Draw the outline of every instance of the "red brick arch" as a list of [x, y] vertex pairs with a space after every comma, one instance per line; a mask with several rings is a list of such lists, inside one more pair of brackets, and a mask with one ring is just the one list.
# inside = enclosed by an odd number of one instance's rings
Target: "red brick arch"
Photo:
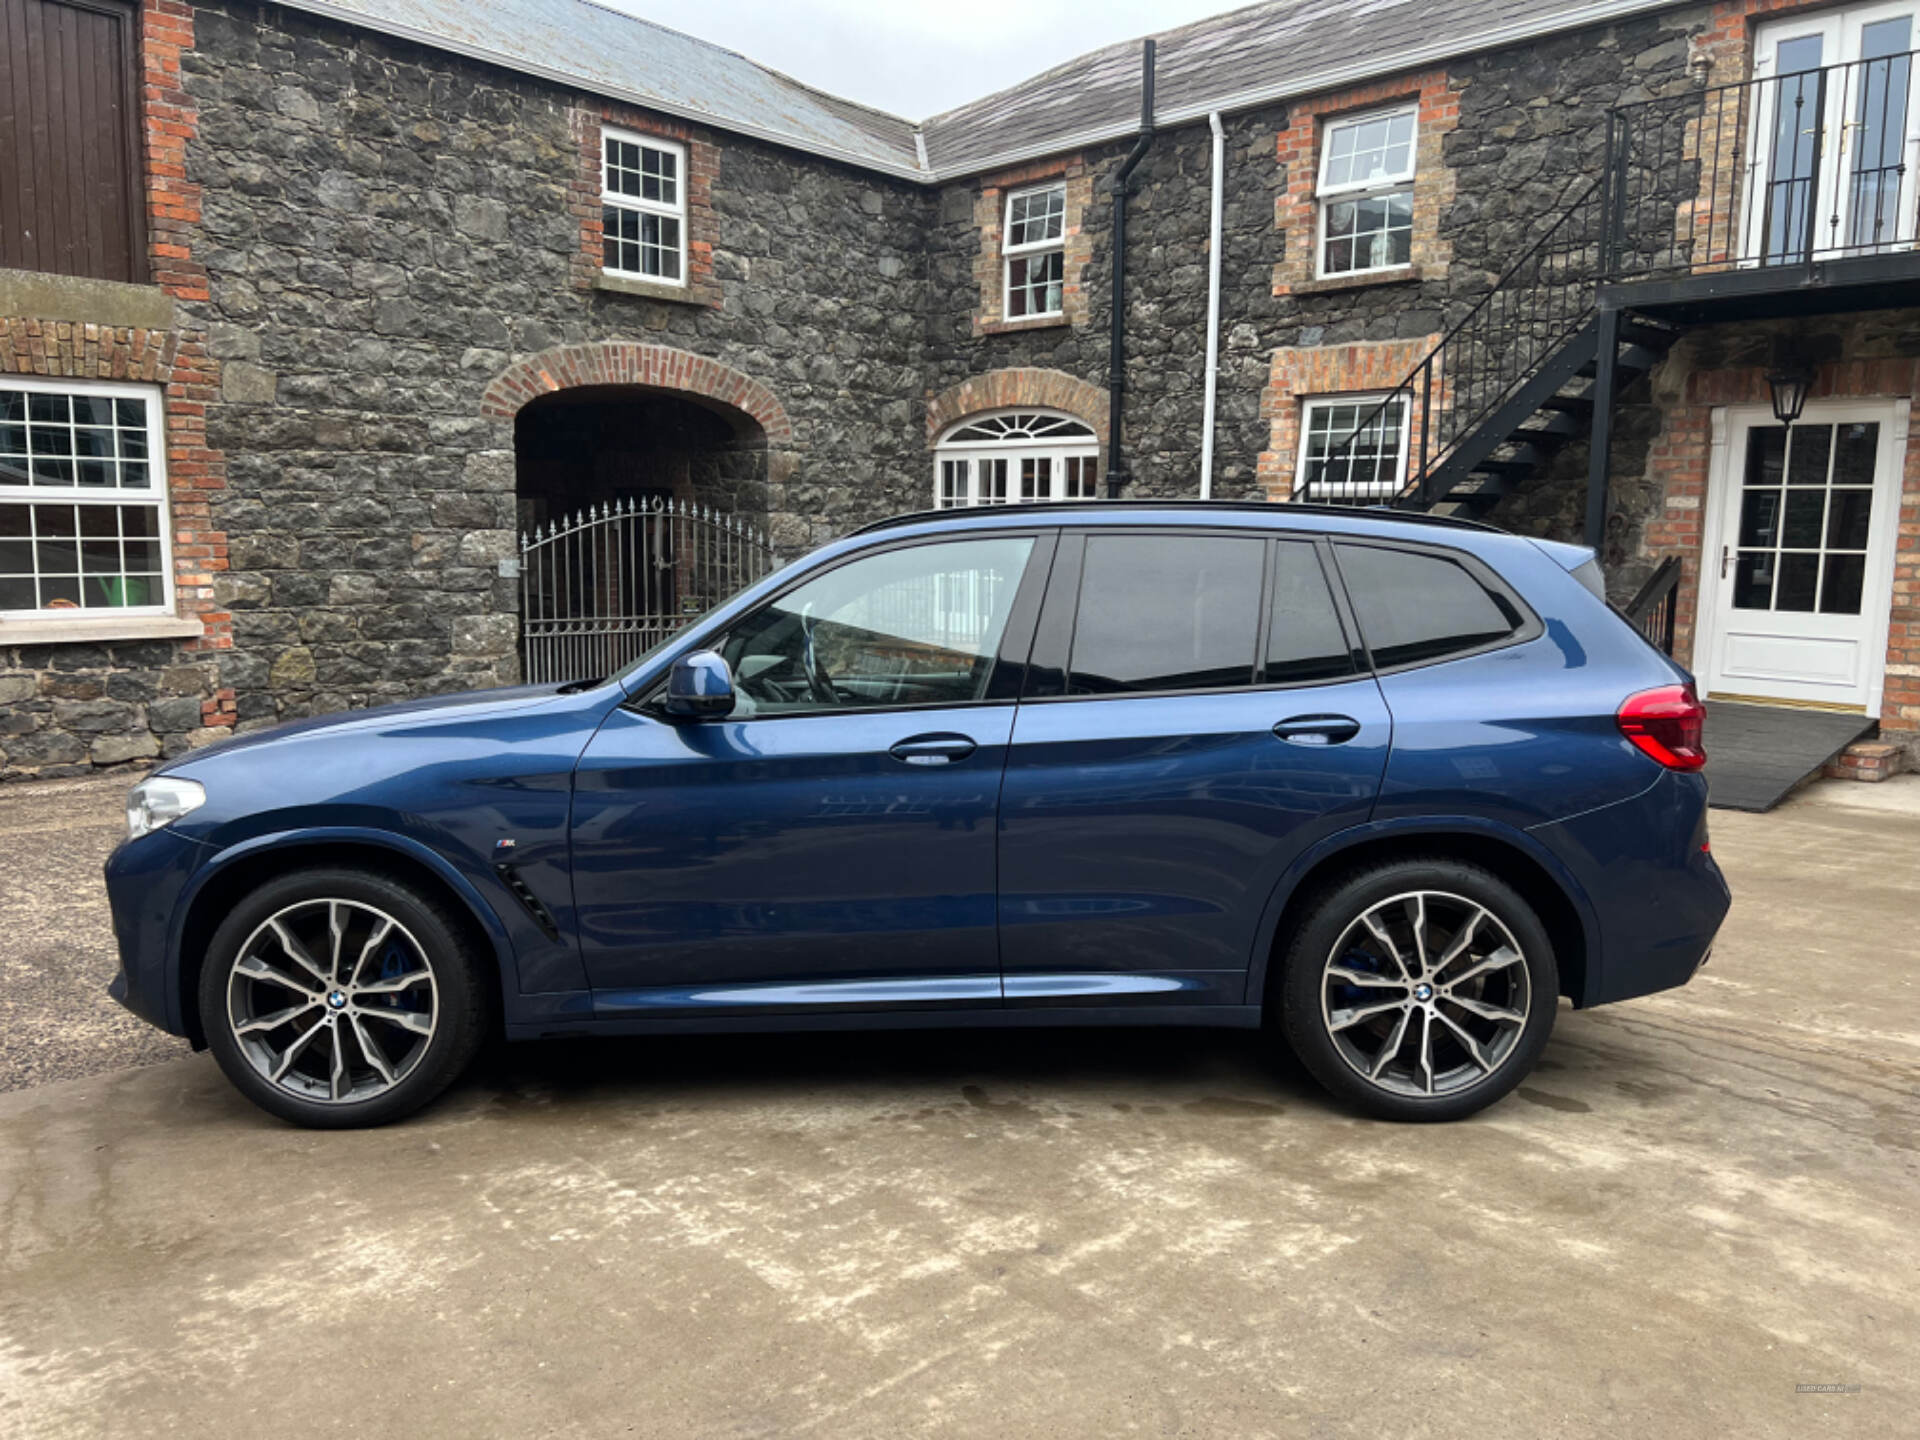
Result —
[[700, 396], [721, 402], [751, 416], [760, 426], [771, 449], [788, 448], [793, 442], [793, 426], [784, 407], [768, 387], [720, 362], [676, 348], [621, 341], [554, 347], [518, 361], [490, 382], [481, 402], [484, 415], [509, 420], [531, 400], [563, 389], [588, 386], [633, 385]]
[[953, 423], [972, 415], [1000, 409], [1031, 408], [1058, 410], [1085, 422], [1093, 429], [1104, 452], [1108, 437], [1108, 392], [1063, 371], [1028, 367], [991, 371], [956, 384], [928, 399], [927, 437], [930, 444]]

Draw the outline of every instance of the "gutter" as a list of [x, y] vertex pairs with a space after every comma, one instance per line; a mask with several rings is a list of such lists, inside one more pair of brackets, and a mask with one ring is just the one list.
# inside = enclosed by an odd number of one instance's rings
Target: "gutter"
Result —
[[1108, 499], [1118, 498], [1130, 477], [1125, 463], [1122, 434], [1125, 381], [1125, 330], [1126, 308], [1125, 271], [1126, 248], [1125, 239], [1126, 214], [1132, 174], [1151, 146], [1154, 135], [1154, 96], [1156, 41], [1148, 37], [1142, 46], [1142, 107], [1138, 138], [1109, 185], [1113, 206], [1111, 324], [1108, 374], [1110, 402], [1106, 488]]
[[1207, 117], [1212, 137], [1208, 307], [1199, 493], [1200, 500], [1211, 500], [1212, 484], [1218, 364], [1219, 313], [1221, 292], [1225, 139], [1219, 111], [1214, 111]]

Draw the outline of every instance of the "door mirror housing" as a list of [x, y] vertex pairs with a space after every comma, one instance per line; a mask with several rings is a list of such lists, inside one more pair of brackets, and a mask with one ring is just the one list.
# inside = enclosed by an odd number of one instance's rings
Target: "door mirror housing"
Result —
[[724, 718], [735, 709], [736, 697], [731, 670], [724, 658], [712, 650], [693, 651], [675, 661], [670, 670], [663, 708], [667, 715], [678, 719], [708, 720]]

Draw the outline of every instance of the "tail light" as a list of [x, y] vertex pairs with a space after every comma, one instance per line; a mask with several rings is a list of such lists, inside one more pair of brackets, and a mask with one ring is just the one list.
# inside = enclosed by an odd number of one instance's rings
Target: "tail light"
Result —
[[1619, 730], [1635, 746], [1664, 767], [1680, 771], [1699, 771], [1708, 760], [1702, 744], [1706, 710], [1691, 684], [1666, 686], [1633, 694], [1621, 706], [1616, 716]]

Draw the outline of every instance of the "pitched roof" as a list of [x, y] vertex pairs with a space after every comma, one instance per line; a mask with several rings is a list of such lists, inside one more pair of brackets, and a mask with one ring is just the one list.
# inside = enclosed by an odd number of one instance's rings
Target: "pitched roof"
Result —
[[887, 172], [925, 178], [912, 122], [818, 91], [736, 53], [632, 15], [583, 0], [286, 0], [290, 7], [567, 84], [578, 89]]
[[[945, 180], [1131, 134], [1139, 127], [1140, 46], [1137, 40], [1111, 45], [919, 124], [815, 90], [737, 53], [589, 0], [281, 0], [285, 5], [604, 95], [880, 172], [928, 181]], [[1568, 29], [1673, 6], [1683, 0], [1271, 0], [1158, 34], [1156, 120], [1163, 125], [1323, 91]]]

